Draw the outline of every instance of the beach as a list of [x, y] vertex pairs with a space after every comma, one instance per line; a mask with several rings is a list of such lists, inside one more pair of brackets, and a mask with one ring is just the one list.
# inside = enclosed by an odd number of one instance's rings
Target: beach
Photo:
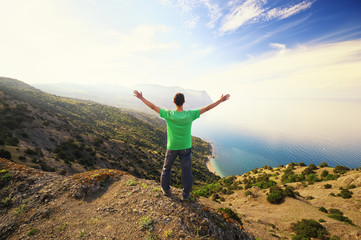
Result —
[[218, 176], [220, 176], [215, 169], [212, 163], [211, 158], [212, 160], [214, 155], [213, 152], [214, 154], [214, 149], [213, 144], [209, 142], [210, 155], [208, 156], [207, 157], [205, 161], [206, 163], [206, 165], [209, 171], [213, 173]]

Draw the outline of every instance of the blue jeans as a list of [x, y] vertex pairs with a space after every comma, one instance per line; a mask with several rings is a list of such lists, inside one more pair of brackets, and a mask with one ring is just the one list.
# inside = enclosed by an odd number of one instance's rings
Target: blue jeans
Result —
[[179, 156], [181, 164], [181, 168], [182, 172], [181, 176], [182, 178], [183, 192], [182, 194], [184, 198], [189, 198], [193, 183], [192, 169], [191, 156], [191, 148], [188, 149], [180, 150], [171, 150], [167, 149], [161, 176], [161, 185], [164, 191], [168, 192], [169, 190], [170, 192], [171, 169], [174, 162], [177, 157], [178, 156]]

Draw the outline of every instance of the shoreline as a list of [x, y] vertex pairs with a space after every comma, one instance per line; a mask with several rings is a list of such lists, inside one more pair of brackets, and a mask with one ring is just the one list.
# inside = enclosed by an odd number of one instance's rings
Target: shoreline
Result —
[[206, 163], [207, 169], [211, 172], [220, 177], [221, 177], [217, 171], [216, 170], [212, 163], [211, 159], [213, 158], [214, 154], [214, 148], [213, 143], [209, 142], [208, 143], [210, 151], [210, 155], [207, 156], [205, 161]]

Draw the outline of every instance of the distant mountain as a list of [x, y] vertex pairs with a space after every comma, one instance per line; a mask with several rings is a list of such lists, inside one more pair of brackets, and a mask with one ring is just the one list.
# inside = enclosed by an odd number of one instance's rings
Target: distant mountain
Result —
[[[41, 168], [46, 171], [55, 171], [64, 175], [95, 169], [106, 168], [113, 168], [129, 172], [135, 176], [159, 181], [160, 174], [166, 149], [166, 129], [165, 122], [158, 117], [134, 111], [124, 110], [114, 107], [103, 105], [90, 101], [61, 97], [46, 93], [17, 80], [6, 78], [0, 78], [0, 157], [6, 157], [16, 162], [37, 168]], [[209, 172], [204, 161], [209, 153], [209, 147], [208, 143], [194, 136], [193, 140], [194, 152], [193, 157], [194, 173], [196, 183], [202, 183], [217, 178], [214, 174]], [[181, 186], [179, 163], [175, 167], [175, 174], [172, 180], [175, 186]]]
[[70, 83], [59, 83], [57, 84], [34, 84], [34, 86], [44, 91], [61, 96], [90, 100], [112, 106], [137, 110], [150, 113], [154, 113], [145, 106], [145, 105], [133, 96], [133, 91], [135, 90], [142, 91], [144, 96], [159, 107], [170, 109], [174, 109], [175, 107], [173, 100], [174, 95], [179, 92], [184, 93], [186, 100], [184, 107], [186, 109], [197, 109], [209, 105], [212, 101], [212, 100], [206, 91], [201, 91], [188, 89], [184, 89], [179, 87], [173, 87], [145, 84], [141, 84], [128, 87], [117, 85], [112, 85], [106, 84], [100, 85], [85, 85]]

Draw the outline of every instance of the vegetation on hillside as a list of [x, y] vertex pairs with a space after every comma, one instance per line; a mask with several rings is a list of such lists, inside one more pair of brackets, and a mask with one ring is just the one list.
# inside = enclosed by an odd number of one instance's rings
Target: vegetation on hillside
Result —
[[[304, 186], [317, 182], [334, 180], [336, 179], [351, 169], [343, 166], [336, 166], [333, 170], [334, 174], [330, 174], [328, 170], [323, 170], [321, 174], [314, 172], [328, 166], [327, 162], [323, 162], [317, 167], [313, 164], [307, 165], [301, 162], [300, 164], [295, 163], [291, 163], [287, 166], [281, 166], [277, 168], [273, 168], [267, 165], [262, 168], [253, 170], [244, 174], [240, 177], [234, 176], [225, 177], [208, 184], [200, 186], [194, 188], [193, 193], [196, 197], [203, 196], [217, 202], [221, 202], [225, 201], [225, 195], [232, 195], [235, 191], [245, 189], [245, 196], [253, 196], [252, 191], [248, 190], [254, 187], [257, 187], [261, 189], [268, 189], [267, 200], [273, 204], [279, 204], [283, 203], [285, 198], [288, 197], [295, 198], [301, 195], [291, 186], [287, 186], [288, 183], [301, 182]], [[355, 185], [351, 185], [343, 188], [341, 186], [339, 194], [331, 193], [332, 196], [346, 198], [352, 198], [353, 192], [349, 190], [355, 187]], [[294, 172], [296, 166], [299, 166], [303, 168], [301, 175]], [[331, 184], [325, 184], [324, 189], [332, 188]], [[309, 196], [305, 198], [309, 200], [313, 197]], [[276, 180], [280, 181], [281, 184], [277, 184]]]
[[302, 220], [292, 224], [292, 230], [296, 232], [296, 236], [295, 236], [291, 239], [296, 240], [307, 240], [312, 238], [325, 239], [329, 239], [325, 237], [328, 235], [326, 228], [316, 221], [312, 219], [302, 219]]
[[[160, 172], [163, 164], [166, 147], [166, 127], [163, 121], [156, 117], [149, 115], [99, 104], [89, 101], [60, 97], [43, 92], [14, 79], [0, 78], [0, 137], [2, 141], [0, 145], [1, 156], [32, 166], [41, 168], [47, 171], [56, 171], [62, 174], [72, 174], [77, 172], [102, 168], [112, 168], [127, 171], [138, 177], [153, 179], [159, 181]], [[193, 137], [193, 172], [196, 184], [214, 180], [219, 177], [208, 171], [204, 161], [209, 152], [209, 144], [198, 138]], [[176, 186], [181, 186], [180, 164], [175, 162], [172, 184]]]

